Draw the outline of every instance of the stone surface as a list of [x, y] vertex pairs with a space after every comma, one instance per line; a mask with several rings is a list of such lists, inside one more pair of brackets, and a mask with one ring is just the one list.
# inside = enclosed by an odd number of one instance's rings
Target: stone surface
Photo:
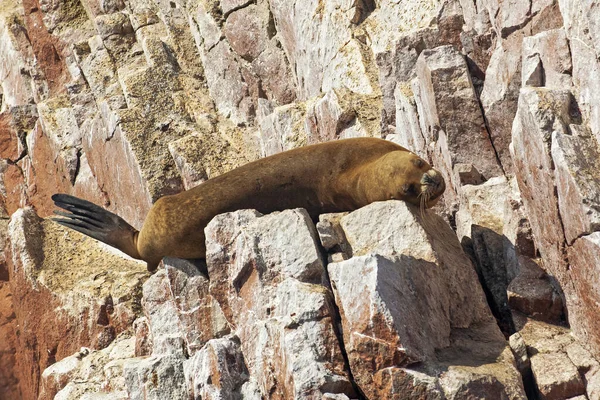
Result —
[[[497, 374], [485, 368], [463, 369], [453, 368], [438, 381], [449, 397], [464, 395], [472, 390], [490, 393], [497, 391], [510, 398], [523, 398], [524, 394], [518, 383], [519, 377], [513, 365], [514, 360], [484, 300], [483, 290], [471, 290], [479, 287], [475, 271], [450, 228], [440, 217], [430, 214], [421, 217], [415, 209], [398, 200], [371, 204], [342, 218], [341, 223], [354, 257], [346, 261], [329, 264], [328, 268], [337, 304], [341, 314], [345, 345], [353, 375], [361, 389], [370, 398], [380, 398], [388, 390], [406, 381], [406, 370], [397, 367], [418, 362], [435, 369], [445, 365], [456, 365], [459, 356], [474, 352], [499, 362], [497, 367], [505, 372]], [[484, 350], [479, 343], [484, 337], [498, 345]], [[455, 287], [450, 281], [462, 282]], [[375, 352], [377, 357], [365, 356]], [[428, 293], [425, 297], [416, 293]]]
[[240, 347], [239, 339], [233, 335], [225, 338], [211, 340], [191, 358], [184, 363], [184, 372], [188, 381], [188, 385], [191, 389], [190, 393], [196, 398], [208, 399], [241, 398], [243, 391], [242, 385], [248, 385], [248, 373]]
[[[426, 138], [426, 142], [437, 142], [443, 155], [433, 156], [435, 165], [444, 165], [443, 157], [450, 160], [449, 168], [453, 168], [455, 164], [471, 164], [487, 179], [501, 175], [502, 171], [495, 154], [468, 71], [467, 65], [462, 55], [451, 46], [442, 46], [421, 53], [417, 62], [417, 72], [419, 96], [417, 100], [417, 108], [420, 118], [421, 130]], [[453, 175], [446, 172], [447, 191], [459, 192], [460, 184]]]
[[[140, 293], [142, 280], [148, 276], [143, 264], [123, 257], [119, 254], [76, 232], [64, 229], [51, 221], [43, 221], [30, 209], [22, 209], [13, 215], [8, 231], [9, 251], [7, 259], [12, 285], [20, 290], [13, 297], [17, 322], [22, 328], [16, 344], [17, 351], [23, 355], [18, 377], [24, 383], [21, 387], [24, 397], [36, 397], [41, 371], [57, 360], [67, 356], [83, 345], [99, 348], [107, 347], [119, 333], [129, 329], [140, 305], [135, 293]], [[39, 358], [32, 356], [40, 353]]]
[[577, 309], [573, 307], [569, 309], [575, 315], [569, 319], [573, 319], [578, 323], [573, 328], [577, 335], [593, 350], [597, 358], [600, 353], [600, 339], [597, 334], [598, 322], [597, 314], [599, 310], [599, 293], [596, 289], [598, 286], [598, 258], [600, 246], [600, 232], [595, 232], [593, 234], [577, 239], [568, 252], [571, 273], [574, 281], [578, 284], [573, 287], [579, 302]]
[[183, 364], [184, 359], [179, 356], [173, 355], [168, 355], [152, 356], [148, 358], [137, 358], [129, 359], [124, 363], [123, 372], [128, 398], [138, 400], [146, 399], [183, 398], [187, 398], [187, 387], [184, 373]]
[[536, 380], [537, 386], [543, 399], [564, 399], [574, 397], [585, 393], [585, 386], [575, 366], [565, 354], [561, 353], [542, 353], [531, 357], [531, 368]]
[[[0, 355], [0, 397], [21, 398], [91, 399], [164, 398], [171, 395], [244, 398], [277, 397], [357, 398], [353, 384], [368, 382], [375, 398], [523, 398], [523, 391], [510, 354], [488, 310], [488, 304], [506, 336], [516, 330], [522, 339], [518, 359], [528, 397], [537, 390], [526, 360], [541, 354], [566, 354], [577, 369], [588, 399], [600, 398], [600, 369], [594, 360], [600, 353], [598, 329], [598, 168], [600, 132], [600, 8], [597, 0], [435, 0], [377, 1], [189, 0], [157, 1], [135, 0], [2, 0], [0, 7], [0, 220], [15, 215], [8, 251], [0, 252]], [[455, 235], [435, 217], [393, 227], [400, 215], [395, 207], [369, 208], [359, 217], [323, 216], [316, 231], [307, 218], [258, 216], [226, 229], [253, 229], [224, 246], [219, 260], [222, 270], [197, 261], [165, 260], [160, 272], [149, 279], [139, 264], [18, 209], [30, 206], [43, 218], [53, 213], [52, 193], [65, 192], [95, 202], [140, 227], [151, 204], [161, 196], [179, 192], [260, 157], [304, 145], [357, 136], [383, 137], [411, 149], [441, 171], [449, 187], [435, 210], [452, 226], [468, 256], [461, 252]], [[375, 341], [390, 352], [352, 353], [358, 360], [374, 360], [378, 371], [350, 375], [344, 357], [344, 327], [366, 332], [356, 343], [372, 343], [374, 336], [365, 315], [344, 311], [352, 320], [340, 317], [325, 273], [327, 266], [355, 266], [343, 288], [359, 285], [370, 294], [356, 299], [388, 317], [401, 308], [411, 323], [397, 316], [373, 325], [388, 335]], [[418, 318], [408, 303], [423, 308], [433, 301], [402, 284], [410, 277], [423, 292], [437, 287], [441, 304], [428, 318]], [[60, 371], [83, 346], [91, 352], [63, 377]], [[133, 351], [117, 357], [104, 350], [134, 340]], [[409, 352], [425, 359], [421, 364], [391, 365]], [[431, 344], [421, 337], [414, 327], [433, 330]], [[572, 332], [544, 324], [540, 321], [571, 325]]]
[[558, 195], [558, 205], [565, 232], [565, 237], [568, 244], [572, 244], [575, 239], [592, 232], [600, 230], [600, 174], [597, 168], [600, 158], [600, 151], [598, 145], [588, 132], [584, 132], [576, 125], [572, 125], [569, 134], [564, 134], [557, 131], [553, 132], [551, 151], [552, 159], [555, 165], [556, 183]]
[[16, 399], [22, 397], [20, 392], [19, 381], [16, 375], [17, 371], [16, 346], [16, 325], [15, 314], [12, 307], [12, 294], [10, 286], [7, 281], [0, 281], [0, 334], [4, 338], [0, 344], [0, 397], [8, 399], [14, 398]]
[[551, 279], [535, 262], [524, 257], [519, 258], [520, 273], [515, 278], [511, 280], [507, 288], [508, 304], [511, 308], [534, 318], [549, 322], [560, 322], [563, 315], [563, 303], [560, 294], [556, 292]]
[[309, 102], [306, 106], [306, 113], [305, 128], [307, 136], [307, 142], [311, 144], [338, 139], [367, 136], [380, 136], [379, 129], [379, 108], [373, 96], [362, 96], [346, 90], [331, 90], [315, 102]]
[[318, 396], [322, 393], [344, 393], [352, 397], [354, 391], [348, 378], [335, 330], [331, 291], [324, 286], [325, 269], [316, 245], [318, 239], [314, 226], [304, 210], [290, 210], [263, 216], [255, 211], [246, 210], [217, 216], [206, 228], [208, 273], [211, 279], [210, 293], [219, 303], [229, 323], [241, 340], [241, 347], [251, 379], [256, 381], [262, 394], [269, 393], [274, 399], [302, 396]]
[[[572, 64], [568, 41], [564, 29], [557, 29], [541, 32], [536, 35], [524, 38], [522, 43], [523, 49], [523, 86], [543, 86], [554, 89], [563, 89], [567, 90], [571, 88], [571, 80]], [[530, 82], [527, 85], [527, 71], [537, 70], [540, 78], [535, 82]]]
[[543, 89], [523, 88], [519, 98], [519, 106], [513, 127], [513, 157], [518, 185], [528, 214], [536, 244], [550, 273], [556, 276], [563, 283], [566, 279], [566, 263], [564, 257], [565, 238], [561, 225], [556, 195], [554, 189], [554, 170], [550, 152], [551, 144], [551, 132], [565, 129], [570, 120], [569, 107], [571, 98], [568, 92]]
[[494, 147], [505, 171], [509, 173], [513, 170], [513, 161], [508, 147], [511, 142], [511, 130], [517, 109], [517, 104], [521, 82], [523, 33], [516, 32], [505, 40], [498, 41], [491, 56], [481, 96], [481, 102]]

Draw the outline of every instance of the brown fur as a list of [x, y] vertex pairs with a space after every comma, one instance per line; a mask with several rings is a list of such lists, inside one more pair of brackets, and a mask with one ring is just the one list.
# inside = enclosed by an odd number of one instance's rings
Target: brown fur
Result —
[[[420, 205], [422, 192], [428, 191], [424, 206], [430, 207], [437, 201], [444, 189], [444, 182], [439, 173], [431, 168], [429, 164], [404, 148], [391, 142], [373, 138], [357, 138], [329, 142], [308, 146], [284, 152], [250, 163], [205, 182], [185, 192], [161, 198], [153, 205], [139, 233], [126, 233], [130, 237], [119, 245], [108, 243], [135, 257], [146, 261], [150, 270], [154, 270], [164, 256], [169, 256], [192, 259], [205, 257], [205, 242], [204, 227], [218, 214], [243, 209], [256, 209], [263, 214], [292, 208], [305, 208], [314, 219], [321, 213], [352, 211], [373, 202], [392, 199], [404, 200], [415, 205]], [[427, 171], [435, 180], [437, 185], [425, 185], [423, 179]], [[132, 246], [137, 249], [137, 254], [132, 254]]]

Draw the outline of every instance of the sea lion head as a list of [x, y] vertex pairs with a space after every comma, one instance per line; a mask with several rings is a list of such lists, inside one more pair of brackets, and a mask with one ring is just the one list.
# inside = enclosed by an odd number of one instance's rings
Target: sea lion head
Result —
[[385, 191], [383, 198], [403, 200], [420, 207], [429, 208], [435, 205], [445, 190], [445, 182], [440, 172], [430, 166], [431, 165], [420, 157], [413, 153], [408, 151], [395, 151], [383, 156], [379, 164], [380, 169], [379, 176], [383, 178], [384, 182], [378, 182]]

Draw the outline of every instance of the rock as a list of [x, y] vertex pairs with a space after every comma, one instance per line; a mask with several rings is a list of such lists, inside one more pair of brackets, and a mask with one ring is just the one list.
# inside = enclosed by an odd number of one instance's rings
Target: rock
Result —
[[397, 4], [393, 3], [383, 3], [378, 5], [370, 17], [366, 29], [373, 42], [372, 46], [376, 54], [381, 53], [386, 49], [390, 48], [395, 42], [399, 42], [401, 38], [406, 36], [407, 31], [417, 31], [434, 25], [436, 20], [440, 13], [440, 3], [427, 0], [422, 2], [416, 3], [409, 2]]
[[426, 142], [419, 124], [419, 117], [417, 111], [417, 107], [413, 93], [410, 85], [404, 85], [398, 84], [394, 92], [395, 104], [395, 113], [396, 117], [395, 124], [396, 128], [395, 137], [393, 141], [414, 152], [420, 156], [426, 158]]
[[15, 398], [21, 398], [19, 383], [17, 376], [18, 372], [16, 366], [17, 365], [16, 346], [17, 339], [16, 334], [16, 316], [13, 309], [12, 300], [12, 292], [9, 283], [3, 279], [0, 283], [0, 334], [4, 339], [0, 344], [0, 397], [8, 399]]
[[598, 284], [598, 251], [600, 247], [600, 232], [595, 233], [577, 239], [568, 251], [571, 277], [574, 283], [574, 290], [576, 298], [581, 302], [577, 307], [572, 307], [568, 308], [570, 314], [569, 317], [574, 332], [579, 336], [581, 340], [587, 344], [594, 353], [597, 358], [600, 354], [600, 338], [596, 329], [598, 324], [598, 320], [596, 316], [598, 312], [598, 292], [594, 289]]
[[269, 3], [279, 37], [293, 71], [297, 85], [298, 100], [306, 100], [333, 89], [345, 87], [356, 93], [370, 95], [374, 90], [373, 83], [368, 77], [372, 61], [364, 55], [363, 51], [365, 47], [359, 39], [352, 36], [351, 21], [355, 14], [352, 10], [353, 4], [334, 1], [327, 1], [323, 3], [275, 0]]
[[209, 293], [209, 279], [200, 271], [207, 268], [204, 264], [200, 267], [188, 261], [171, 258], [163, 260], [166, 270], [166, 277], [168, 281], [169, 291], [177, 309], [176, 313], [181, 331], [185, 339], [187, 354], [192, 355], [211, 339], [221, 337], [230, 333], [230, 329], [224, 316], [217, 302]]
[[133, 358], [126, 361], [123, 371], [128, 398], [134, 400], [150, 399], [155, 400], [169, 398], [187, 398], [188, 394], [183, 365], [183, 359], [175, 355], [163, 355], [159, 356], [152, 356], [148, 358]]
[[[379, 398], [387, 390], [407, 384], [406, 369], [397, 367], [417, 361], [434, 369], [447, 365], [463, 365], [456, 359], [472, 351], [497, 360], [500, 353], [507, 351], [504, 340], [488, 309], [471, 263], [449, 227], [437, 216], [428, 213], [422, 220], [417, 211], [399, 200], [375, 203], [342, 217], [341, 223], [353, 254], [350, 260], [330, 264], [328, 268], [337, 303], [342, 317], [343, 337], [354, 378], [368, 397]], [[451, 369], [447, 379], [439, 381], [449, 393], [465, 393], [473, 390], [468, 379], [474, 379], [477, 390], [492, 391], [495, 384], [515, 398], [523, 398], [523, 392], [513, 366], [512, 356], [509, 350], [505, 355], [507, 364], [502, 364], [507, 374], [502, 377], [489, 370], [466, 371], [459, 367]], [[498, 342], [494, 350], [485, 349], [479, 341], [484, 337]], [[370, 362], [365, 362], [364, 356], [376, 351], [378, 356]], [[483, 389], [490, 381], [494, 382], [491, 388]], [[460, 290], [466, 287], [470, 287], [469, 294]], [[364, 310], [371, 310], [368, 316], [361, 314]], [[432, 388], [418, 390], [434, 393]], [[431, 319], [422, 317], [430, 314]], [[456, 286], [453, 282], [463, 282]]]
[[[377, 255], [365, 255], [329, 265], [328, 269], [337, 304], [340, 310], [344, 332], [345, 344], [353, 374], [364, 391], [371, 391], [372, 377], [386, 368], [395, 366], [400, 367], [424, 361], [432, 357], [436, 348], [443, 348], [449, 346], [450, 324], [445, 316], [449, 311], [438, 302], [427, 300], [443, 298], [443, 290], [432, 278], [435, 265], [430, 262], [420, 262], [409, 257], [401, 257], [395, 262]], [[431, 319], [421, 321], [424, 314], [431, 315]], [[365, 355], [372, 361], [366, 362]]]
[[[516, 32], [506, 39], [498, 41], [492, 54], [486, 73], [486, 77], [481, 94], [481, 102], [494, 148], [506, 173], [513, 172], [513, 162], [508, 148], [511, 141], [511, 134], [512, 124], [515, 117], [521, 84], [522, 68], [522, 45], [524, 34], [520, 32]], [[530, 70], [526, 70], [522, 73], [529, 78]]]
[[537, 321], [517, 315], [515, 319], [521, 336], [527, 346], [527, 352], [531, 359], [531, 367], [538, 391], [545, 398], [555, 398], [560, 399], [573, 397], [587, 392], [588, 398], [595, 398], [598, 392], [597, 361], [592, 357], [566, 328]]
[[592, 399], [597, 398], [600, 394], [600, 364], [580, 343], [576, 342], [569, 345], [565, 348], [567, 354], [569, 358], [578, 369], [582, 378], [584, 377], [585, 381], [587, 398]]
[[44, 370], [42, 374], [42, 387], [40, 395], [41, 399], [53, 399], [56, 393], [64, 388], [70, 381], [74, 380], [76, 376], [75, 373], [78, 372], [81, 367], [82, 362], [81, 360], [88, 355], [90, 350], [83, 347], [80, 352], [70, 356], [66, 357], [59, 362], [52, 365]]
[[344, 232], [340, 224], [340, 220], [348, 213], [328, 213], [319, 215], [319, 221], [316, 225], [317, 232], [318, 232], [321, 244], [326, 250], [330, 250], [337, 246], [343, 246], [346, 242]]
[[468, 185], [479, 185], [484, 183], [485, 179], [477, 169], [471, 164], [459, 164], [454, 165], [454, 173], [457, 177], [457, 181], [463, 186]]
[[504, 176], [493, 178], [482, 184], [467, 184], [461, 187], [461, 207], [457, 215], [457, 236], [462, 239], [463, 236], [471, 236], [472, 225], [478, 225], [491, 230], [499, 234], [503, 234], [504, 222], [504, 203], [510, 192], [509, 184]]
[[[273, 18], [267, 1], [261, 1], [256, 4], [249, 3], [221, 6], [228, 10], [224, 16], [206, 9], [201, 5], [198, 13], [194, 15], [198, 26], [195, 39], [201, 55], [210, 94], [215, 101], [218, 111], [238, 124], [248, 123], [253, 121], [257, 111], [259, 98], [266, 98], [280, 105], [291, 103], [297, 97], [288, 60], [285, 56], [273, 25]], [[224, 23], [219, 19], [224, 17]]]
[[600, 74], [600, 63], [597, 59], [599, 44], [592, 39], [592, 31], [597, 38], [597, 30], [589, 28], [598, 26], [591, 18], [593, 14], [592, 2], [583, 3], [574, 1], [561, 0], [560, 4], [571, 52], [573, 71], [572, 70], [574, 90], [577, 103], [593, 134], [598, 141], [600, 137], [600, 113], [594, 106], [600, 98], [600, 85], [598, 81]]
[[[537, 35], [524, 38], [522, 43], [523, 49], [523, 85], [536, 86], [544, 86], [553, 89], [562, 89], [567, 90], [571, 88], [571, 78], [572, 64], [568, 41], [564, 29], [557, 29], [539, 33]], [[527, 71], [537, 71], [538, 77], [533, 82], [526, 83], [527, 75]]]
[[[504, 218], [502, 232], [514, 247], [514, 253], [513, 258], [517, 258], [517, 253], [527, 257], [536, 257], [536, 251], [530, 225], [517, 184], [516, 177], [512, 177], [509, 183], [509, 190], [508, 195], [505, 201], [504, 210]], [[509, 280], [514, 279], [519, 271], [509, 268], [508, 271]]]
[[308, 143], [307, 133], [304, 126], [305, 110], [303, 106], [298, 104], [292, 104], [284, 106], [278, 107], [269, 115], [260, 119], [261, 145], [261, 152], [262, 156], [269, 156], [284, 151], [303, 146]]
[[358, 95], [347, 90], [331, 90], [321, 98], [307, 103], [305, 126], [308, 144], [312, 144], [331, 140], [355, 137], [372, 136], [377, 136], [379, 132], [378, 120], [376, 116], [379, 111], [377, 104], [373, 105], [372, 97]]
[[[462, 55], [451, 46], [443, 46], [422, 52], [417, 63], [417, 73], [419, 88], [419, 96], [417, 100], [417, 107], [421, 122], [421, 129], [426, 138], [426, 142], [444, 143], [443, 151], [451, 161], [450, 169], [457, 163], [471, 164], [487, 179], [502, 175], [502, 170], [497, 161], [469, 75], [467, 66]], [[452, 175], [447, 183], [457, 194], [460, 185]], [[434, 165], [443, 165], [445, 162], [434, 158]]]
[[150, 335], [150, 328], [146, 317], [140, 317], [135, 320], [133, 326], [135, 333], [135, 355], [139, 357], [142, 356], [147, 356], [151, 355], [152, 351], [152, 339]]
[[600, 158], [600, 150], [597, 143], [588, 133], [584, 132], [576, 125], [571, 125], [570, 134], [565, 134], [555, 131], [552, 136], [551, 154], [555, 167], [555, 173], [558, 196], [558, 204], [567, 242], [570, 246], [576, 238], [600, 230], [600, 174], [597, 169], [597, 162]]
[[[107, 347], [119, 333], [125, 331], [132, 322], [127, 315], [136, 315], [142, 281], [148, 276], [143, 264], [123, 257], [115, 251], [74, 231], [63, 228], [51, 221], [43, 221], [30, 209], [21, 209], [13, 215], [9, 226], [8, 237], [10, 250], [7, 260], [12, 285], [20, 288], [13, 298], [17, 323], [22, 327], [21, 334], [16, 344], [16, 350], [25, 357], [18, 371], [23, 396], [36, 398], [41, 371], [48, 365], [73, 353], [82, 346], [101, 348]], [[131, 313], [117, 313], [118, 309], [129, 309]], [[30, 354], [42, 354], [39, 358]]]
[[454, 368], [442, 374], [440, 381], [445, 395], [448, 399], [475, 396], [487, 399], [501, 399], [505, 398], [516, 399], [526, 399], [522, 389], [519, 390], [518, 381], [515, 381], [515, 376], [511, 376], [513, 386], [502, 381], [501, 377], [475, 371], [471, 371], [467, 369]]
[[191, 393], [195, 398], [210, 399], [234, 398], [241, 395], [242, 387], [248, 380], [248, 373], [240, 347], [239, 339], [233, 336], [209, 340], [205, 346], [192, 357], [184, 362], [184, 370]]
[[550, 322], [560, 322], [563, 312], [563, 305], [561, 296], [554, 288], [550, 279], [547, 274], [532, 261], [529, 262], [522, 258], [520, 258], [521, 263], [528, 262], [529, 267], [522, 266], [520, 274], [510, 282], [507, 289], [508, 295], [508, 304], [512, 310], [516, 310], [534, 318]]
[[517, 332], [509, 337], [509, 343], [512, 351], [515, 356], [516, 364], [517, 368], [523, 376], [529, 368], [530, 370], [530, 360], [527, 353], [526, 343], [520, 333]]
[[[567, 221], [563, 232], [562, 224], [569, 216], [560, 214], [561, 208], [570, 213], [570, 209], [564, 206], [574, 197], [581, 196], [581, 193], [570, 193], [573, 182], [568, 169], [583, 167], [587, 162], [588, 150], [580, 150], [577, 163], [572, 156], [561, 159], [562, 153], [559, 148], [570, 152], [568, 142], [572, 146], [578, 141], [577, 136], [563, 138], [569, 134], [568, 127], [571, 121], [571, 98], [569, 93], [557, 91], [548, 91], [540, 89], [523, 89], [521, 96], [518, 115], [514, 126], [513, 137], [515, 165], [519, 165], [518, 182], [529, 216], [536, 243], [544, 260], [544, 264], [550, 274], [555, 276], [565, 295], [566, 307], [569, 312], [569, 322], [575, 333], [588, 340], [597, 352], [595, 335], [588, 337], [587, 328], [594, 321], [582, 303], [589, 295], [579, 291], [580, 287], [585, 286], [588, 278], [582, 278], [573, 272], [579, 269], [575, 267], [567, 268], [565, 257], [566, 232], [571, 240], [573, 233], [582, 227], [581, 216], [574, 221]], [[559, 186], [558, 197], [554, 190], [554, 179], [555, 175]], [[559, 164], [551, 158], [553, 148]], [[574, 162], [573, 166], [568, 166], [568, 162]], [[576, 213], [579, 206], [574, 205]], [[567, 254], [576, 254], [568, 250]], [[585, 215], [585, 210], [578, 214]]]
[[39, 399], [124, 399], [128, 397], [125, 391], [125, 381], [123, 377], [123, 366], [134, 354], [134, 339], [126, 335], [122, 335], [105, 349], [98, 351], [83, 348], [78, 352], [57, 362], [45, 370], [42, 375], [42, 389]]
[[492, 1], [488, 2], [488, 10], [490, 14], [490, 18], [497, 32], [504, 38], [506, 37], [516, 30], [524, 26], [528, 22], [531, 17], [530, 5], [526, 3], [513, 0], [505, 2], [499, 1]]
[[576, 368], [567, 356], [563, 353], [543, 353], [531, 356], [531, 368], [535, 378], [537, 386], [543, 398], [549, 400], [570, 398], [585, 393], [585, 386]]
[[142, 305], [144, 309], [152, 342], [152, 355], [183, 354], [186, 350], [185, 335], [180, 326], [180, 322], [178, 316], [178, 309], [172, 296], [169, 281], [164, 270], [160, 270], [152, 276], [144, 283], [143, 289]]
[[245, 210], [218, 216], [206, 227], [208, 272], [211, 279], [210, 293], [219, 303], [229, 323], [233, 327], [241, 342], [241, 348], [251, 379], [257, 383], [261, 393], [280, 398], [303, 396], [315, 396], [321, 393], [344, 393], [350, 396], [354, 395], [345, 367], [334, 329], [331, 293], [324, 285], [325, 271], [320, 254], [316, 246], [317, 236], [314, 226], [304, 210], [290, 210], [263, 216], [255, 211]]
[[558, 278], [561, 283], [566, 282], [566, 265], [563, 252], [565, 238], [561, 226], [557, 200], [554, 190], [554, 171], [550, 152], [551, 144], [551, 131], [556, 130], [564, 130], [570, 119], [569, 112], [570, 96], [569, 92], [532, 88], [523, 88], [519, 98], [519, 106], [513, 127], [513, 157], [517, 180], [523, 202], [527, 210], [536, 244], [550, 273]]
[[36, 65], [36, 58], [32, 44], [29, 39], [23, 18], [24, 11], [22, 3], [16, 1], [5, 2], [0, 19], [0, 39], [4, 45], [0, 51], [0, 65], [0, 76], [4, 77], [2, 83], [2, 112], [7, 108], [33, 103], [40, 100], [43, 90], [48, 91], [46, 83], [39, 79], [39, 65]]
[[[451, 290], [457, 298], [448, 298], [449, 310], [454, 319], [450, 325], [468, 327], [473, 321], [489, 317], [487, 306], [483, 300], [483, 293], [477, 289], [473, 289], [477, 292], [461, 293], [459, 287], [479, 288], [475, 271], [469, 258], [463, 253], [462, 248], [448, 225], [438, 216], [432, 213], [427, 213], [422, 223], [417, 210], [400, 201], [375, 202], [342, 218], [341, 223], [354, 257], [375, 253], [387, 257], [397, 257], [403, 255], [431, 263], [449, 263], [449, 269], [442, 269], [443, 273], [453, 277], [450, 281], [457, 286]], [[438, 247], [441, 242], [445, 242], [445, 248]], [[427, 230], [423, 226], [436, 227]], [[378, 214], [382, 215], [381, 219], [375, 218]], [[438, 276], [443, 281], [449, 279]], [[467, 300], [473, 296], [473, 300]]]

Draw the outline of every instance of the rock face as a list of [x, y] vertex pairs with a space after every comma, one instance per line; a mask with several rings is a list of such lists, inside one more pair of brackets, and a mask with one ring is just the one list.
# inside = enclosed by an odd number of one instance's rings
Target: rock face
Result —
[[[70, 1], [2, 0], [0, 7], [0, 245], [0, 389], [1, 399], [134, 399], [195, 398], [221, 399], [480, 398], [600, 399], [600, 107], [600, 1], [408, 0], [404, 1], [280, 0], [92, 0]], [[216, 217], [207, 228], [207, 260], [165, 259], [157, 274], [149, 277], [141, 264], [46, 219], [54, 209], [50, 196], [58, 191], [73, 194], [108, 208], [139, 228], [153, 202], [162, 196], [180, 192], [255, 159], [304, 145], [361, 136], [386, 138], [411, 149], [443, 173], [448, 189], [436, 208], [423, 214], [397, 201], [374, 204], [351, 213], [322, 215], [316, 225], [302, 209], [264, 215], [248, 209]]]

